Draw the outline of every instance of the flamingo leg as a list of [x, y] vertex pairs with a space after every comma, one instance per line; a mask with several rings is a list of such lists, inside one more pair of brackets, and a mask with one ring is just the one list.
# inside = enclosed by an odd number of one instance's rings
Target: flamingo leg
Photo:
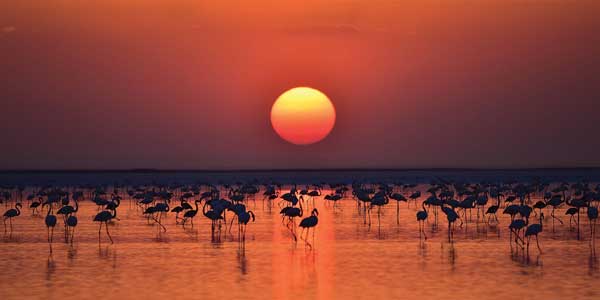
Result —
[[105, 225], [106, 232], [111, 242], [111, 244], [114, 244], [113, 240], [109, 232], [108, 228], [108, 224]]

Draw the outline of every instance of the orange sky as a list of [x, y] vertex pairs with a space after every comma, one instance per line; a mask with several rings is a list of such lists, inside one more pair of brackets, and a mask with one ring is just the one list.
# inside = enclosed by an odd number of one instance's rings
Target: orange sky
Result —
[[[600, 159], [594, 150], [600, 141], [588, 141], [586, 133], [596, 131], [595, 114], [600, 93], [598, 79], [593, 70], [600, 70], [599, 1], [522, 0], [456, 1], [191, 1], [161, 0], [61, 1], [9, 0], [0, 2], [0, 53], [2, 61], [0, 92], [5, 117], [0, 120], [0, 134], [12, 143], [0, 156], [0, 168], [89, 168], [112, 167], [207, 168], [380, 167], [500, 167], [566, 165], [584, 166], [600, 164]], [[299, 148], [281, 141], [269, 126], [269, 110], [276, 97], [290, 87], [312, 86], [326, 93], [334, 103], [339, 117], [329, 138], [309, 148]], [[554, 145], [540, 153], [540, 140]], [[571, 147], [584, 141], [588, 147]]]

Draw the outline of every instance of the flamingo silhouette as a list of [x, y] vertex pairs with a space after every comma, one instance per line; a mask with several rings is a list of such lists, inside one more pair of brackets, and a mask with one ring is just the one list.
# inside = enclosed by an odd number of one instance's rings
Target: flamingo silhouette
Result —
[[397, 225], [399, 225], [399, 203], [402, 201], [407, 202], [407, 200], [402, 194], [398, 193], [393, 193], [388, 197], [394, 200], [396, 200], [397, 205], [396, 209], [397, 215]]
[[423, 202], [422, 205], [423, 210], [417, 212], [416, 217], [419, 224], [419, 227], [420, 239], [423, 235], [426, 241], [427, 238], [424, 228], [425, 224], [424, 223], [425, 221], [428, 217], [427, 209], [425, 207], [425, 202]]
[[[78, 222], [77, 216], [71, 215], [66, 219], [67, 231], [70, 227], [71, 230], [70, 235], [71, 236], [70, 243], [73, 244], [73, 240], [74, 236], [75, 228], [77, 226]], [[68, 231], [67, 233], [69, 234]]]
[[490, 223], [490, 219], [493, 215], [497, 225], [499, 222], [499, 221], [496, 214], [500, 206], [500, 196], [496, 197], [497, 202], [496, 204], [489, 207], [485, 213], [488, 217], [487, 222], [489, 226]]
[[28, 207], [32, 209], [32, 215], [36, 215], [37, 213], [37, 209], [42, 203], [41, 197], [39, 197], [37, 201], [33, 200]]
[[[214, 200], [206, 201], [203, 207], [203, 215], [207, 218], [211, 220], [211, 234], [213, 241], [215, 238], [215, 228], [217, 228], [218, 226], [219, 232], [219, 238], [220, 236], [220, 222], [223, 218], [222, 214], [224, 210], [218, 209], [220, 208], [212, 207], [211, 202], [216, 200], [217, 199], [212, 199]], [[207, 209], [210, 205], [211, 207], [209, 208], [211, 209]]]
[[318, 222], [318, 211], [315, 207], [311, 212], [310, 216], [303, 219], [301, 221], [299, 225], [302, 229], [301, 236], [300, 234], [301, 240], [305, 230], [306, 228], [306, 235], [304, 238], [305, 243], [312, 249], [312, 245], [307, 241], [309, 232], [312, 227], [313, 229], [313, 237], [314, 235], [314, 228], [317, 226]]
[[108, 229], [108, 222], [117, 217], [117, 210], [115, 209], [111, 212], [107, 210], [102, 211], [95, 216], [93, 220], [95, 222], [99, 222], [98, 241], [101, 242], [101, 232], [102, 224], [105, 224], [105, 227], [107, 235], [112, 244], [114, 243]]
[[3, 215], [3, 220], [5, 232], [7, 231], [6, 228], [6, 221], [8, 218], [10, 225], [10, 230], [12, 233], [13, 227], [12, 222], [12, 218], [19, 216], [21, 213], [20, 208], [22, 208], [22, 204], [20, 203], [16, 203], [14, 208], [7, 210]]
[[251, 211], [244, 211], [246, 210], [242, 211], [238, 214], [238, 223], [240, 227], [240, 229], [238, 232], [239, 235], [241, 231], [241, 234], [242, 242], [245, 243], [245, 237], [247, 224], [248, 224], [251, 218], [253, 223], [255, 220], [255, 214]]
[[52, 214], [52, 204], [47, 201], [43, 203], [42, 207], [46, 205], [50, 206], [49, 207], [45, 219], [45, 224], [47, 228], [48, 234], [48, 241], [51, 245], [52, 244], [53, 238], [53, 232], [55, 225], [56, 227], [57, 220], [56, 216]]
[[521, 230], [527, 226], [528, 224], [526, 220], [521, 219], [517, 219], [510, 222], [509, 228], [511, 232], [511, 236], [509, 240], [513, 239], [512, 238], [512, 235], [514, 232], [515, 236], [515, 242], [519, 247], [519, 240], [521, 243], [520, 247], [521, 245], [522, 249], [524, 246], [524, 242], [523, 238], [521, 238], [520, 234]]
[[196, 216], [199, 209], [198, 207], [198, 203], [201, 203], [202, 200], [196, 200], [194, 201], [195, 207], [195, 209], [189, 210], [185, 212], [183, 218], [182, 223], [182, 225], [184, 228], [186, 223], [189, 219], [193, 229], [193, 218]]
[[459, 217], [459, 216], [456, 212], [453, 207], [448, 207], [444, 206], [445, 202], [442, 202], [442, 208], [441, 206], [442, 212], [446, 213], [448, 224], [448, 237], [449, 241], [453, 241], [453, 231], [452, 226]]
[[294, 240], [297, 240], [295, 229], [295, 218], [298, 217], [302, 217], [303, 215], [303, 210], [302, 201], [299, 201], [299, 208], [295, 207], [288, 206], [283, 208], [280, 213], [282, 214], [282, 221], [287, 217], [288, 221], [286, 225], [292, 234]]
[[593, 206], [589, 206], [587, 210], [587, 215], [589, 220], [590, 228], [590, 243], [593, 245], [595, 242], [595, 226], [596, 221], [598, 218], [598, 208]]
[[[67, 204], [65, 204], [56, 213], [63, 216], [63, 221], [65, 233], [65, 240], [67, 240], [69, 235], [69, 231], [67, 223], [67, 219], [74, 213], [76, 213], [79, 209], [78, 201], [74, 199], [75, 203], [75, 208], [69, 205], [68, 206], [68, 201], [67, 199]], [[75, 225], [77, 223], [76, 219], [75, 221]]]
[[535, 236], [536, 240], [536, 242], [539, 252], [542, 253], [541, 247], [540, 247], [539, 243], [538, 234], [542, 232], [543, 228], [543, 213], [540, 213], [539, 224], [532, 224], [528, 226], [525, 232], [525, 237], [527, 237], [527, 253], [529, 253], [529, 247], [531, 236]]

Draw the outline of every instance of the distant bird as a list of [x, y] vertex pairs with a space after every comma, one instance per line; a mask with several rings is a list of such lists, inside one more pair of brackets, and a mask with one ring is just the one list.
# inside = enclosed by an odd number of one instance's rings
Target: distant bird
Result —
[[571, 207], [566, 210], [565, 215], [569, 215], [570, 216], [569, 223], [569, 228], [572, 228], [572, 224], [573, 222], [578, 225], [577, 220], [575, 217], [576, 214], [578, 214], [579, 209], [575, 207]]
[[179, 214], [185, 209], [181, 206], [177, 206], [173, 208], [172, 207], [171, 212], [175, 212], [176, 214], [175, 216], [176, 224], [179, 224]]
[[42, 204], [41, 199], [42, 198], [38, 198], [38, 201], [34, 200], [30, 203], [29, 208], [33, 209], [32, 210], [32, 215], [36, 215], [37, 213], [37, 208]]
[[7, 210], [3, 215], [3, 220], [5, 232], [7, 231], [6, 228], [6, 221], [8, 218], [10, 225], [10, 230], [12, 233], [13, 228], [12, 223], [12, 218], [15, 217], [19, 216], [21, 213], [20, 208], [22, 208], [22, 204], [20, 203], [16, 203], [14, 208]]
[[99, 244], [101, 240], [101, 232], [102, 224], [105, 224], [106, 233], [110, 240], [112, 245], [114, 243], [108, 229], [108, 222], [117, 217], [117, 210], [115, 209], [116, 210], [112, 210], [112, 214], [110, 211], [106, 210], [102, 211], [95, 216], [93, 220], [95, 222], [99, 222], [100, 226], [99, 225], [98, 238]]
[[416, 200], [421, 197], [421, 192], [419, 191], [415, 191], [417, 192], [413, 192], [409, 197], [411, 200], [415, 200], [415, 204], [416, 202]]

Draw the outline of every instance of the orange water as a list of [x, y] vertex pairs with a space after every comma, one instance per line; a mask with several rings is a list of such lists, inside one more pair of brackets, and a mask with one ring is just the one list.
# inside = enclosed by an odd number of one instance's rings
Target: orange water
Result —
[[555, 224], [555, 234], [548, 213], [540, 239], [543, 254], [532, 244], [529, 257], [511, 249], [507, 230], [508, 218], [500, 215], [501, 226], [491, 227], [483, 223], [477, 224], [475, 210], [471, 222], [462, 228], [457, 227], [453, 244], [448, 242], [445, 219], [441, 217], [439, 229], [433, 230], [432, 212], [426, 228], [429, 239], [422, 243], [419, 238], [415, 204], [402, 203], [400, 209], [400, 225], [396, 225], [396, 203], [391, 203], [381, 211], [381, 226], [377, 221], [377, 209], [372, 210], [372, 226], [365, 225], [354, 200], [350, 198], [339, 201], [336, 209], [319, 198], [315, 203], [320, 212], [318, 229], [307, 238], [313, 245], [312, 250], [301, 240], [294, 242], [288, 229], [282, 225], [276, 201], [270, 212], [261, 199], [247, 204], [256, 214], [256, 222], [248, 225], [245, 251], [239, 247], [235, 225], [231, 235], [223, 233], [221, 242], [211, 242], [210, 223], [199, 213], [193, 229], [174, 225], [174, 214], [170, 213], [166, 222], [167, 232], [162, 234], [155, 225], [148, 225], [140, 210], [126, 200], [119, 209], [120, 220], [108, 227], [116, 243], [111, 246], [103, 230], [101, 244], [98, 243], [98, 224], [91, 221], [98, 209], [88, 200], [82, 202], [78, 215], [79, 221], [73, 247], [65, 243], [60, 221], [55, 230], [51, 255], [47, 241], [43, 217], [33, 217], [28, 209], [15, 219], [13, 231], [3, 234], [0, 245], [0, 299], [20, 299], [24, 297], [49, 299], [136, 298], [157, 299], [161, 298], [286, 299], [341, 299], [345, 298], [368, 299], [380, 298], [427, 299], [598, 299], [600, 292], [598, 259], [591, 255], [588, 224], [582, 221], [582, 240], [577, 240], [562, 209], [555, 213], [565, 221], [565, 225]]

